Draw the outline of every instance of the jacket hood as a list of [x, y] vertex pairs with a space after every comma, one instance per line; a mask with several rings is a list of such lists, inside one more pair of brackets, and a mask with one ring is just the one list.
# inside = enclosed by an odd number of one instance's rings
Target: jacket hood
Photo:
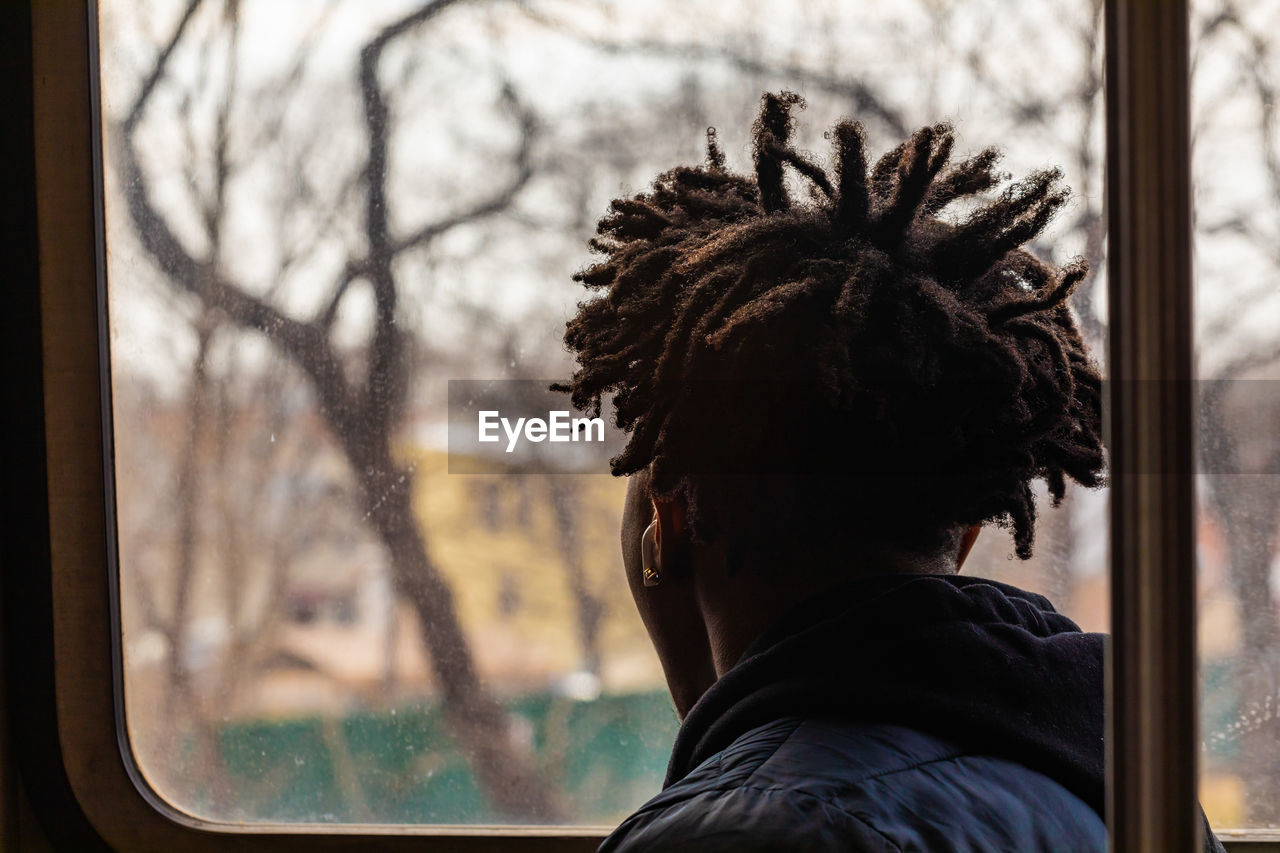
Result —
[[954, 575], [892, 576], [865, 578], [820, 594], [762, 633], [738, 662], [702, 696], [686, 717], [675, 742], [664, 787], [675, 784], [706, 759], [751, 730], [779, 718], [797, 716], [898, 724], [943, 739], [974, 752], [1012, 760], [1054, 779], [1104, 816], [1105, 806], [1104, 699], [1104, 635], [1083, 632], [1042, 596], [991, 580]]

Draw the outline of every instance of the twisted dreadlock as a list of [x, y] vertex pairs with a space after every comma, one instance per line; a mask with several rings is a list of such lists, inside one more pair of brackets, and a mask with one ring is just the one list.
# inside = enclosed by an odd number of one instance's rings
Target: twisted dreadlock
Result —
[[[847, 120], [834, 127], [835, 170], [832, 176], [789, 144], [799, 95], [766, 93], [754, 131], [754, 177], [730, 173], [713, 129], [708, 130], [706, 165], [677, 167], [657, 177], [651, 191], [613, 201], [590, 246], [605, 257], [574, 278], [602, 296], [581, 303], [564, 336], [579, 365], [566, 390], [577, 408], [600, 412], [603, 397], [612, 395], [617, 425], [631, 437], [611, 468], [619, 476], [650, 466], [653, 493], [686, 498], [693, 535], [703, 541], [724, 533], [731, 553], [856, 530], [899, 544], [938, 545], [962, 525], [992, 523], [1011, 528], [1019, 558], [1031, 555], [1035, 515], [1031, 483], [1043, 478], [1056, 506], [1069, 479], [1097, 486], [1104, 462], [1101, 440], [1101, 381], [1066, 302], [1088, 270], [1080, 261], [1055, 270], [1024, 249], [1068, 200], [1057, 170], [1035, 172], [990, 201], [981, 195], [1001, 183], [993, 148], [947, 168], [955, 136], [946, 123], [922, 128], [868, 169], [863, 128]], [[809, 182], [812, 201], [798, 204], [787, 192], [786, 166]], [[960, 199], [980, 202], [965, 216], [941, 216]]]

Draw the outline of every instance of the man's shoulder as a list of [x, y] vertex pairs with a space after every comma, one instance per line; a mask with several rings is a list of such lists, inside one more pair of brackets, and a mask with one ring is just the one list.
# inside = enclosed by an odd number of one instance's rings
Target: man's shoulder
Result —
[[1060, 849], [1063, 839], [1080, 839], [1077, 850], [1106, 849], [1105, 826], [1091, 809], [1055, 781], [1011, 762], [968, 753], [945, 741], [902, 726], [786, 718], [752, 730], [640, 809], [611, 836], [601, 851], [766, 850], [875, 850], [979, 848], [997, 842], [996, 848]]

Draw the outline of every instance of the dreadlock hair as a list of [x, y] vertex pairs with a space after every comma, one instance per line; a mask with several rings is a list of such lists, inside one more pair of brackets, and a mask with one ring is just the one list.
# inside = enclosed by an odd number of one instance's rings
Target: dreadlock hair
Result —
[[[833, 127], [834, 175], [791, 146], [792, 113], [804, 100], [785, 92], [765, 95], [754, 129], [754, 176], [731, 173], [712, 127], [708, 129], [706, 165], [677, 167], [658, 176], [650, 191], [614, 200], [589, 245], [604, 258], [573, 277], [600, 296], [582, 302], [564, 337], [579, 362], [570, 382], [552, 387], [570, 393], [573, 405], [599, 415], [603, 398], [612, 395], [616, 423], [630, 438], [610, 467], [623, 476], [650, 465], [652, 494], [685, 497], [693, 537], [703, 542], [724, 534], [732, 567], [750, 548], [778, 552], [797, 542], [828, 541], [851, 532], [915, 549], [939, 546], [964, 525], [994, 523], [1011, 529], [1018, 557], [1030, 557], [1034, 532], [1033, 480], [1044, 479], [1056, 506], [1069, 478], [1090, 487], [1102, 482], [1101, 380], [1066, 301], [1088, 270], [1080, 260], [1055, 270], [1025, 249], [1069, 198], [1057, 170], [1035, 172], [992, 199], [983, 195], [1007, 178], [993, 171], [1000, 155], [993, 148], [948, 166], [955, 136], [947, 123], [922, 128], [868, 169], [863, 127], [846, 120]], [[784, 178], [788, 166], [810, 185], [810, 201], [793, 200]], [[967, 201], [969, 213], [943, 215], [957, 201]]]

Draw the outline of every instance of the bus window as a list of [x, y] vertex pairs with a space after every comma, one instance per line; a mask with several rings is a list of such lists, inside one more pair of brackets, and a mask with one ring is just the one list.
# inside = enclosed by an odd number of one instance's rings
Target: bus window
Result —
[[[861, 119], [877, 152], [928, 122], [952, 120], [965, 150], [1000, 144], [1010, 173], [1059, 164], [1076, 198], [1039, 250], [1056, 264], [1081, 255], [1093, 269], [1073, 304], [1097, 352], [1105, 333], [1101, 9], [1096, 1], [843, 4], [806, 0], [737, 4], [732, 15], [713, 2], [488, 4], [475, 2], [285, 4], [266, 0], [100, 0], [100, 45], [117, 557], [125, 720], [132, 756], [148, 785], [176, 810], [215, 824], [613, 824], [658, 790], [676, 725], [659, 667], [628, 597], [616, 549], [623, 485], [607, 475], [607, 453], [539, 443], [528, 452], [458, 439], [475, 424], [477, 394], [536, 395], [571, 369], [560, 338], [580, 292], [569, 277], [589, 259], [584, 245], [609, 198], [674, 164], [701, 160], [706, 127], [718, 125], [730, 168], [748, 168], [747, 130], [763, 90], [796, 89], [809, 101], [798, 144], [825, 152], [821, 131], [843, 115]], [[965, 569], [1043, 592], [1088, 630], [1107, 628], [1105, 493], [1077, 491], [1043, 514], [1036, 556], [1021, 562], [1000, 530], [981, 538]]]
[[1193, 176], [1196, 195], [1195, 290], [1199, 507], [1197, 514], [1202, 754], [1201, 802], [1215, 827], [1248, 829], [1280, 826], [1280, 590], [1280, 431], [1280, 256], [1276, 251], [1280, 222], [1280, 141], [1277, 137], [1276, 92], [1280, 82], [1280, 2], [1200, 0], [1192, 4], [1192, 98]]

